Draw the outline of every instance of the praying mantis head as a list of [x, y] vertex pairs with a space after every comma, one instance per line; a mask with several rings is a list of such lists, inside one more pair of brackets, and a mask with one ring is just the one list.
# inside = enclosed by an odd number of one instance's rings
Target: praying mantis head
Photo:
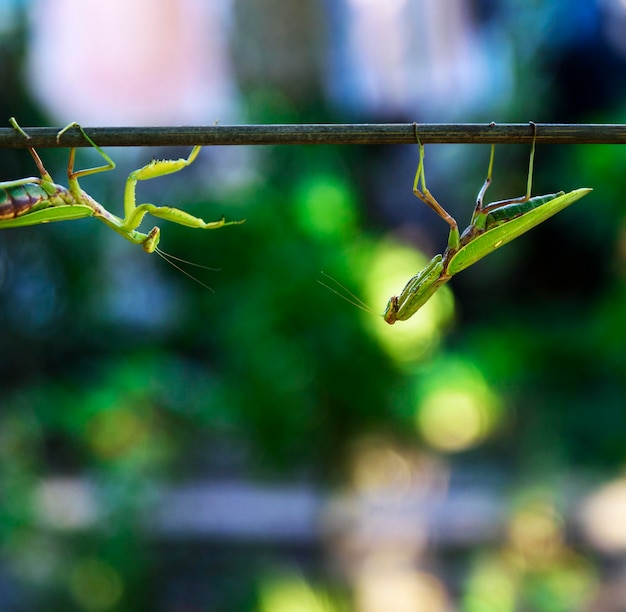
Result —
[[144, 251], [148, 253], [152, 253], [157, 249], [160, 239], [160, 229], [155, 226], [146, 236], [144, 241], [142, 243], [142, 247]]

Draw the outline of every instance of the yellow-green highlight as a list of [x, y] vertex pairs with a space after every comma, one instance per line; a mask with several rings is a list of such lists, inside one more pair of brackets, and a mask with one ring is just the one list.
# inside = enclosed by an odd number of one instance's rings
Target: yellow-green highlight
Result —
[[415, 416], [416, 427], [427, 443], [435, 449], [445, 452], [460, 452], [478, 445], [493, 432], [498, 423], [502, 410], [500, 398], [491, 389], [480, 372], [470, 364], [458, 359], [446, 359], [432, 365], [418, 383], [418, 404]]

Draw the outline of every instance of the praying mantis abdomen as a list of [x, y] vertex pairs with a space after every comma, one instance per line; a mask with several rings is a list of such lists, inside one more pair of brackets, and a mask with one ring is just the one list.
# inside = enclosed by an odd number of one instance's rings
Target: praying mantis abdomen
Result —
[[29, 212], [34, 212], [42, 208], [47, 208], [66, 204], [70, 195], [67, 189], [59, 185], [52, 184], [47, 191], [41, 184], [41, 180], [33, 177], [33, 182], [12, 185], [10, 183], [0, 188], [0, 220], [16, 218]]

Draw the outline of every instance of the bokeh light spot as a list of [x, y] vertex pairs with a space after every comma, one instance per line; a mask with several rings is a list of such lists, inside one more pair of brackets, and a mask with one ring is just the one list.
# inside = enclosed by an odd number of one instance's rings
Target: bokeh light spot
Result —
[[357, 584], [355, 597], [356, 601], [356, 609], [362, 612], [375, 612], [381, 610], [391, 610], [403, 612], [443, 612], [448, 609], [447, 591], [441, 580], [434, 575], [395, 566], [381, 567], [376, 563], [362, 571]]
[[290, 612], [296, 610], [300, 612], [333, 612], [340, 608], [334, 605], [325, 593], [319, 592], [305, 581], [301, 576], [294, 572], [285, 572], [284, 574], [267, 577], [261, 584], [259, 612]]
[[473, 573], [466, 586], [466, 594], [463, 601], [463, 610], [470, 612], [485, 612], [493, 610], [500, 612], [514, 612], [517, 592], [517, 583], [515, 575], [502, 558], [495, 555], [491, 555], [484, 558], [479, 558]]
[[347, 183], [337, 177], [322, 174], [307, 177], [300, 182], [296, 190], [295, 207], [298, 223], [303, 230], [317, 238], [330, 239], [341, 238], [352, 233], [356, 227], [357, 219], [356, 199], [354, 194]]
[[74, 597], [81, 607], [89, 611], [97, 612], [109, 610], [118, 604], [123, 594], [123, 582], [118, 572], [106, 562], [95, 558], [81, 560], [74, 568], [70, 576], [70, 589]]
[[130, 450], [142, 442], [148, 434], [148, 427], [144, 420], [129, 410], [122, 408], [109, 410], [98, 413], [90, 422], [88, 428], [88, 436], [92, 448], [96, 454], [105, 459], [114, 459], [126, 454]]
[[595, 546], [607, 553], [623, 553], [626, 549], [626, 479], [619, 479], [605, 485], [592, 494], [585, 502], [582, 507], [581, 516], [583, 527], [588, 537]]
[[439, 450], [450, 452], [462, 451], [481, 443], [483, 439], [491, 433], [497, 422], [500, 411], [500, 403], [479, 372], [469, 365], [455, 360], [451, 360], [435, 364], [420, 387], [425, 387], [416, 415], [416, 421], [419, 431], [430, 445]]
[[538, 501], [527, 504], [514, 513], [509, 523], [508, 534], [512, 550], [526, 562], [535, 565], [539, 563], [549, 563], [561, 552], [563, 545], [563, 520], [551, 503], [544, 501]]

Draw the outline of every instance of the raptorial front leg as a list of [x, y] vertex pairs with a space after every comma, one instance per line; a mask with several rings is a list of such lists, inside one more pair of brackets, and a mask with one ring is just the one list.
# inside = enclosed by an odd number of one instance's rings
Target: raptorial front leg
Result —
[[154, 159], [149, 163], [141, 168], [130, 173], [126, 182], [124, 197], [124, 209], [125, 221], [134, 227], [131, 220], [135, 214], [136, 204], [136, 187], [138, 181], [148, 180], [177, 172], [187, 167], [193, 163], [201, 150], [201, 146], [196, 144], [187, 158], [182, 158], [175, 160], [158, 160]]
[[[143, 167], [130, 173], [126, 183], [124, 198], [124, 217], [122, 224], [123, 231], [132, 232], [139, 226], [143, 218], [147, 214], [185, 226], [198, 229], [216, 229], [224, 226], [243, 223], [244, 220], [231, 221], [227, 222], [223, 216], [220, 220], [207, 222], [184, 211], [177, 208], [166, 206], [158, 206], [148, 203], [136, 204], [136, 187], [138, 181], [156, 178], [177, 172], [190, 165], [196, 158], [202, 146], [196, 145], [188, 157], [175, 160], [153, 160]], [[154, 228], [149, 234], [150, 238], [143, 243], [143, 248], [148, 252], [152, 252], [156, 249], [160, 236], [158, 228]]]
[[185, 226], [198, 229], [215, 229], [229, 225], [243, 224], [246, 220], [226, 221], [224, 217], [216, 221], [207, 222], [184, 211], [173, 207], [163, 206], [158, 206], [147, 203], [138, 205], [134, 208], [131, 214], [125, 221], [129, 230], [137, 228], [146, 214]]

